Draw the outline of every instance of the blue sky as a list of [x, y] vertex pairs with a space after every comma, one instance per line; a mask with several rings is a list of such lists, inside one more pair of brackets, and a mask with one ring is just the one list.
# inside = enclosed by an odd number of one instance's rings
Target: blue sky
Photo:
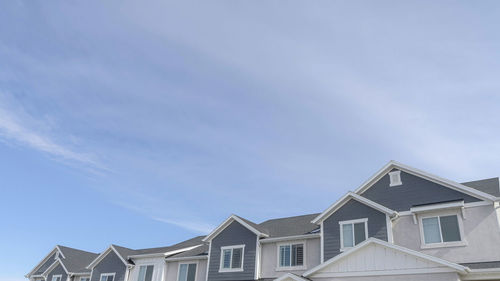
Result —
[[212, 1], [188, 2], [110, 0], [106, 1], [1, 1], [0, 6], [0, 211], [0, 250], [9, 257], [3, 260], [0, 280], [18, 281], [57, 244], [98, 252], [113, 243], [133, 248], [164, 246], [210, 230], [233, 212], [257, 222], [270, 218], [320, 212], [345, 192], [356, 188], [391, 158], [459, 182], [499, 176], [500, 152], [500, 79], [500, 2], [494, 1]]

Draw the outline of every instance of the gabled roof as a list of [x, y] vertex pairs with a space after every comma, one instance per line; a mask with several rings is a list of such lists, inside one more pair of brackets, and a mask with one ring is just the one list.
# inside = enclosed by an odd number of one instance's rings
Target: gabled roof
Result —
[[267, 237], [269, 236], [262, 227], [255, 223], [245, 219], [233, 214], [228, 218], [208, 235], [202, 240], [205, 242], [209, 242], [233, 222], [236, 221], [255, 234], [259, 237]]
[[479, 180], [466, 182], [462, 183], [464, 185], [478, 190], [489, 194], [493, 196], [499, 197], [500, 195], [500, 181], [498, 177], [486, 179]]
[[62, 259], [59, 259], [65, 268], [69, 273], [84, 273], [91, 271], [85, 267], [98, 256], [98, 254], [63, 246], [58, 246], [62, 254]]
[[129, 258], [135, 258], [143, 256], [153, 255], [160, 256], [166, 256], [181, 252], [190, 250], [203, 244], [202, 239], [206, 236], [198, 236], [173, 245], [163, 247], [151, 248], [133, 250], [133, 254], [126, 257]]
[[55, 262], [46, 269], [41, 275], [45, 277], [47, 277], [53, 269], [54, 269], [59, 265], [61, 265], [66, 273], [67, 274], [69, 274], [70, 273], [66, 267], [64, 265], [58, 257]]
[[312, 223], [319, 224], [340, 208], [349, 201], [353, 199], [372, 208], [388, 215], [392, 217], [398, 214], [397, 212], [368, 199], [357, 194], [352, 192], [349, 192], [346, 194], [328, 208], [323, 212], [312, 220]]
[[292, 273], [287, 273], [276, 279], [273, 280], [276, 281], [283, 281], [287, 280], [302, 281], [310, 281], [310, 279], [305, 278]]
[[462, 192], [471, 196], [484, 200], [491, 201], [495, 201], [500, 199], [495, 196], [459, 183], [431, 174], [423, 171], [398, 162], [391, 160], [376, 173], [365, 182], [357, 189], [355, 191], [356, 194], [361, 194], [368, 189], [381, 178], [386, 174], [392, 170], [397, 169], [408, 173], [442, 185], [457, 191]]
[[[42, 260], [42, 261], [37, 264], [29, 273], [24, 276], [29, 277], [38, 271], [48, 260], [48, 259], [52, 257], [54, 253], [61, 253], [58, 246], [55, 246]], [[41, 269], [44, 271], [47, 269]], [[43, 273], [42, 271], [41, 273]], [[54, 261], [55, 263], [55, 260]]]
[[88, 269], [92, 269], [103, 259], [111, 252], [114, 252], [126, 266], [131, 265], [133, 265], [133, 263], [128, 261], [128, 256], [132, 254], [133, 254], [134, 250], [116, 245], [111, 244], [105, 251], [104, 251], [98, 256], [87, 266], [85, 267]]
[[370, 245], [379, 245], [386, 248], [391, 249], [409, 256], [437, 264], [451, 269], [461, 274], [464, 274], [470, 271], [470, 269], [464, 266], [454, 263], [429, 255], [403, 247], [396, 245], [374, 238], [369, 238], [351, 249], [344, 252], [313, 268], [305, 272], [302, 276], [308, 277], [314, 274], [318, 273], [322, 270], [347, 257], [354, 254]]
[[312, 214], [297, 216], [266, 220], [258, 225], [269, 235], [269, 238], [280, 237], [284, 237], [302, 235], [310, 234], [319, 228], [317, 225], [311, 222], [311, 220], [320, 214], [316, 213]]
[[197, 247], [187, 251], [171, 255], [166, 258], [167, 261], [183, 260], [192, 259], [198, 259], [207, 258], [208, 256], [209, 246], [208, 244], [204, 244]]

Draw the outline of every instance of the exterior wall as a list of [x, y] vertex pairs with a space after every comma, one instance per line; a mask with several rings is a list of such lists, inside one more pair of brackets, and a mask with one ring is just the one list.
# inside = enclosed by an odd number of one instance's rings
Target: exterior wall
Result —
[[324, 259], [325, 261], [341, 253], [340, 250], [340, 229], [339, 222], [344, 221], [357, 219], [368, 218], [368, 238], [373, 237], [377, 238], [381, 240], [388, 241], [386, 215], [383, 213], [378, 211], [355, 200], [352, 199], [334, 213], [323, 222], [324, 248]]
[[194, 259], [194, 260], [172, 261], [167, 262], [167, 264], [166, 281], [178, 281], [178, 277], [179, 267], [180, 264], [189, 263], [197, 263], [197, 267], [195, 280], [198, 281], [206, 281], [207, 259]]
[[68, 276], [61, 264], [58, 264], [47, 276], [47, 281], [51, 281], [53, 276], [56, 275], [62, 275], [61, 280], [62, 281], [66, 281]]
[[51, 255], [43, 265], [41, 265], [39, 269], [36, 271], [35, 271], [34, 275], [39, 275], [41, 274], [55, 262], [55, 257], [58, 252], [57, 251]]
[[324, 278], [313, 278], [312, 281], [402, 281], [400, 280], [409, 281], [459, 281], [460, 279], [457, 273], [434, 273], [432, 274], [422, 274], [400, 275], [395, 275], [375, 276], [353, 277], [346, 277]]
[[402, 171], [400, 172], [402, 184], [403, 185], [391, 187], [389, 186], [390, 182], [388, 174], [384, 175], [380, 180], [373, 185], [361, 195], [369, 199], [393, 210], [400, 211], [408, 211], [413, 205], [427, 204], [446, 201], [457, 200], [463, 200], [467, 203], [481, 201], [478, 199], [465, 194], [432, 182]]
[[[211, 240], [210, 259], [208, 277], [208, 281], [216, 280], [221, 281], [254, 280], [255, 276], [256, 250], [257, 236], [252, 232], [234, 220], [230, 225], [223, 230], [220, 234]], [[221, 255], [221, 246], [241, 245], [245, 245], [243, 259], [243, 271], [237, 272], [219, 272]]]
[[[265, 243], [261, 244], [261, 278], [276, 278], [281, 276], [287, 273], [293, 273], [299, 275], [312, 268], [320, 264], [320, 238], [313, 238], [315, 239], [297, 240], [283, 242], [269, 243]], [[285, 243], [295, 243], [298, 242], [305, 242], [304, 257], [304, 270], [288, 270], [278, 269], [278, 244]]]
[[152, 265], [154, 266], [152, 278], [152, 281], [164, 281], [165, 269], [165, 261], [164, 257], [157, 257], [153, 258], [145, 258], [133, 259], [135, 265], [129, 272], [129, 281], [137, 281], [139, 276], [140, 267], [146, 265]]
[[[465, 208], [465, 218], [463, 222], [465, 238], [468, 244], [467, 246], [446, 247], [430, 249], [421, 249], [421, 240], [418, 221], [415, 225], [412, 216], [403, 216], [397, 219], [393, 225], [394, 240], [395, 244], [454, 262], [461, 263], [475, 262], [494, 261], [500, 260], [500, 252], [495, 245], [500, 245], [500, 229], [497, 218], [496, 212], [492, 204], [485, 206], [481, 206]], [[431, 214], [440, 214], [438, 212]]]
[[79, 281], [83, 278], [90, 278], [90, 273], [89, 275], [77, 276], [73, 276], [72, 281]]
[[91, 279], [91, 281], [100, 281], [100, 275], [103, 273], [115, 273], [114, 281], [124, 281], [126, 272], [126, 266], [116, 254], [114, 251], [110, 251], [93, 269]]

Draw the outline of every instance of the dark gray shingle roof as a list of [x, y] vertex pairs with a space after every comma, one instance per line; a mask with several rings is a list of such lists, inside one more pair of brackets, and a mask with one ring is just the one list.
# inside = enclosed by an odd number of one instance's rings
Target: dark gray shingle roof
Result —
[[75, 273], [79, 273], [90, 272], [90, 270], [86, 268], [98, 255], [98, 254], [80, 250], [72, 248], [58, 245], [58, 247], [61, 251], [65, 258], [61, 258], [61, 261], [69, 272]]
[[499, 179], [500, 178], [497, 177], [493, 178], [474, 181], [466, 182], [462, 183], [462, 184], [467, 186], [478, 190], [489, 194], [495, 196], [499, 197], [500, 195], [500, 186]]
[[471, 269], [483, 269], [496, 268], [500, 268], [500, 261], [492, 261], [490, 262], [484, 262], [466, 263], [461, 263], [460, 265], [468, 267]]
[[308, 234], [319, 228], [316, 224], [311, 223], [311, 219], [312, 220], [320, 214], [318, 213], [312, 214], [290, 217], [281, 218], [268, 220], [261, 223], [258, 225], [263, 229], [264, 229], [269, 236], [269, 238], [276, 237], [282, 237], [298, 235]]
[[199, 236], [192, 238], [170, 246], [154, 248], [140, 249], [134, 250], [134, 253], [130, 255], [152, 254], [160, 253], [164, 253], [194, 246], [203, 244], [202, 239], [206, 236]]
[[208, 244], [204, 244], [200, 246], [190, 250], [177, 254], [167, 257], [169, 258], [188, 257], [192, 257], [207, 256], [208, 254], [209, 246]]

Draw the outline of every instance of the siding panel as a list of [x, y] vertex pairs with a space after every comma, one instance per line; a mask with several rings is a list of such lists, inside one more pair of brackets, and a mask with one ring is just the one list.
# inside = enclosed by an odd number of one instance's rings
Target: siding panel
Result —
[[109, 252], [105, 258], [100, 261], [100, 263], [95, 266], [92, 272], [91, 281], [99, 281], [101, 273], [115, 273], [114, 281], [124, 281], [126, 271], [126, 267], [119, 257], [118, 257], [114, 251]]
[[55, 257], [58, 252], [57, 251], [51, 255], [45, 263], [41, 266], [40, 267], [34, 274], [36, 275], [40, 275], [41, 274], [55, 262]]
[[67, 275], [64, 269], [61, 264], [59, 264], [49, 273], [46, 280], [49, 281], [51, 281], [53, 276], [56, 275], [62, 275], [61, 281], [66, 281], [67, 279]]

